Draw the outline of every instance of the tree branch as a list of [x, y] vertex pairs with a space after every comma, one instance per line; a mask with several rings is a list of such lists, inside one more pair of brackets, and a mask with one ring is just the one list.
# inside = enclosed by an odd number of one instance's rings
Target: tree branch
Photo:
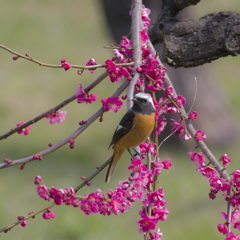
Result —
[[153, 44], [164, 42], [163, 61], [164, 62], [173, 67], [192, 67], [201, 65], [205, 63], [208, 63], [221, 57], [230, 55], [235, 56], [240, 53], [240, 14], [232, 11], [226, 11], [222, 12], [209, 14], [197, 20], [193, 20], [179, 21], [175, 19], [158, 19], [154, 25], [149, 31], [150, 38]]
[[[34, 118], [30, 120], [18, 127], [16, 127], [12, 129], [8, 132], [0, 136], [0, 140], [5, 139], [16, 132], [24, 128], [37, 122], [48, 115], [55, 112], [59, 109], [65, 106], [76, 99], [75, 95], [73, 95], [56, 106], [46, 111]], [[108, 72], [105, 72], [102, 74], [87, 87], [83, 90], [87, 93], [92, 89], [104, 79], [108, 76]]]
[[[55, 151], [69, 142], [70, 139], [74, 139], [79, 135], [88, 127], [98, 118], [104, 113], [104, 109], [102, 106], [95, 114], [88, 119], [85, 123], [69, 136], [59, 142], [48, 148], [36, 154], [42, 155], [40, 156], [45, 156]], [[21, 159], [15, 160], [10, 163], [4, 163], [0, 164], [0, 169], [9, 167], [22, 164], [25, 164], [29, 162], [34, 161], [33, 156], [35, 155], [32, 155]], [[117, 90], [112, 96], [113, 97], [119, 96], [127, 87], [129, 85], [129, 81], [125, 81]]]
[[[44, 63], [31, 57], [32, 56], [27, 56], [16, 52], [7, 47], [2, 44], [0, 44], [0, 48], [4, 49], [13, 54], [16, 56], [17, 56], [26, 60], [28, 60], [37, 64], [40, 66], [50, 67], [55, 68], [62, 68], [62, 67], [61, 63], [60, 65]], [[105, 66], [105, 64], [95, 64], [97, 65], [85, 66], [75, 65], [71, 65], [72, 68], [85, 69], [92, 69], [101, 68]], [[115, 65], [118, 66], [130, 66], [134, 64], [132, 63], [119, 63]]]

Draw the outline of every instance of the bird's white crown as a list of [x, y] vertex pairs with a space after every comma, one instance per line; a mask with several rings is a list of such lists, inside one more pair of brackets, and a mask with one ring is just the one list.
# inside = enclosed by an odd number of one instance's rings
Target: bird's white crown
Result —
[[148, 95], [150, 94], [139, 92], [141, 93], [137, 93], [135, 96], [135, 98], [140, 98], [145, 99], [151, 103], [154, 109], [155, 109], [155, 108], [151, 95]]

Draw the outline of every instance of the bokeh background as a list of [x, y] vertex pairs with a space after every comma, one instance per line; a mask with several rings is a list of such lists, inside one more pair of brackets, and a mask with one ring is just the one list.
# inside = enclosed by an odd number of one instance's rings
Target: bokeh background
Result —
[[[0, 10], [0, 43], [22, 54], [28, 53], [34, 58], [46, 63], [59, 64], [63, 57], [71, 64], [83, 65], [92, 57], [96, 59], [97, 63], [103, 63], [107, 59], [112, 57], [111, 50], [102, 49], [104, 45], [115, 43], [108, 26], [101, 3], [96, 0], [72, 0], [68, 1], [58, 0], [2, 0]], [[17, 166], [1, 170], [0, 179], [0, 228], [16, 221], [17, 216], [45, 207], [48, 203], [38, 197], [33, 182], [36, 175], [41, 175], [47, 185], [60, 188], [75, 187], [81, 183], [81, 175], [88, 176], [111, 156], [111, 150], [107, 150], [113, 132], [126, 110], [126, 105], [116, 114], [111, 112], [105, 113], [103, 122], [97, 121], [75, 140], [75, 148], [71, 150], [66, 146], [44, 158], [41, 162], [37, 161], [27, 164], [22, 172]], [[167, 206], [170, 214], [166, 222], [160, 222], [158, 226], [163, 234], [163, 239], [183, 239], [187, 240], [218, 239], [224, 238], [217, 230], [217, 224], [223, 222], [220, 212], [226, 210], [226, 204], [220, 192], [217, 199], [213, 201], [208, 198], [209, 188], [208, 180], [195, 171], [196, 167], [189, 159], [187, 151], [195, 151], [195, 149], [178, 148], [174, 146], [165, 150], [163, 145], [160, 154], [161, 160], [172, 157], [172, 168], [168, 171], [163, 171], [159, 179], [159, 186], [163, 186], [166, 196]], [[74, 94], [80, 80], [84, 87], [93, 81], [103, 70], [99, 70], [93, 75], [86, 71], [83, 76], [77, 75], [77, 69], [71, 69], [66, 72], [62, 69], [56, 69], [39, 66], [33, 63], [22, 59], [12, 60], [13, 55], [0, 48], [0, 135], [14, 127], [19, 121], [26, 121], [54, 106]], [[142, 235], [138, 234], [136, 221], [140, 219], [138, 213], [141, 208], [141, 203], [137, 201], [127, 213], [105, 217], [98, 214], [87, 216], [79, 209], [65, 206], [52, 208], [56, 215], [55, 219], [45, 220], [39, 215], [33, 220], [28, 220], [26, 228], [18, 226], [14, 228], [7, 234], [1, 233], [3, 239], [86, 239], [141, 239]], [[6, 140], [2, 140], [0, 146], [1, 163], [4, 158], [17, 159], [34, 154], [46, 148], [49, 142], [56, 143], [70, 134], [79, 127], [78, 122], [89, 117], [101, 107], [101, 99], [112, 95], [121, 83], [113, 84], [107, 79], [92, 91], [99, 96], [96, 102], [90, 105], [72, 103], [63, 108], [67, 113], [66, 120], [61, 124], [50, 125], [48, 119], [43, 119], [33, 126], [28, 136], [14, 134]], [[233, 114], [237, 122], [240, 118], [239, 101], [239, 72], [240, 57], [224, 57], [210, 64], [211, 75], [218, 83], [233, 110]], [[129, 155], [125, 153], [118, 165], [109, 184], [104, 183], [106, 170], [101, 173], [92, 181], [92, 185], [81, 190], [78, 194], [83, 195], [100, 187], [105, 194], [109, 188], [115, 189], [116, 183], [128, 177]], [[198, 5], [190, 8], [194, 16], [198, 18], [208, 13], [227, 10], [240, 11], [240, 2], [233, 0], [226, 1], [208, 0], [202, 0]], [[239, 137], [229, 146], [211, 149], [218, 159], [225, 152], [233, 159], [228, 169], [229, 173], [239, 167]]]

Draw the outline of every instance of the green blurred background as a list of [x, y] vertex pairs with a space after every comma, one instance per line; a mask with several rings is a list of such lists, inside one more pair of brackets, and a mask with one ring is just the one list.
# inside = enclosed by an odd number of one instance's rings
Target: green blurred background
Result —
[[[22, 54], [28, 53], [34, 58], [46, 63], [59, 64], [61, 59], [65, 58], [71, 64], [83, 65], [92, 57], [96, 59], [97, 63], [102, 63], [107, 59], [112, 57], [111, 50], [102, 49], [104, 45], [110, 45], [114, 42], [108, 29], [100, 2], [96, 0], [72, 0], [68, 1], [58, 0], [2, 0], [0, 7], [0, 43]], [[118, 114], [110, 112], [104, 115], [104, 122], [97, 121], [75, 140], [75, 147], [72, 151], [66, 146], [44, 158], [42, 162], [36, 161], [26, 165], [23, 171], [19, 170], [19, 166], [8, 168], [1, 170], [0, 179], [1, 208], [0, 213], [0, 228], [16, 221], [17, 216], [45, 207], [47, 203], [37, 195], [33, 182], [35, 175], [41, 175], [47, 185], [60, 188], [75, 187], [81, 183], [81, 175], [88, 176], [111, 156], [111, 150], [106, 151], [113, 132], [126, 110], [125, 105]], [[95, 79], [104, 70], [99, 70], [93, 75], [86, 71], [83, 76], [77, 75], [77, 69], [71, 69], [66, 72], [62, 69], [57, 69], [42, 67], [28, 61], [20, 59], [12, 61], [13, 55], [0, 48], [0, 135], [8, 131], [19, 122], [28, 120], [56, 105], [73, 94], [79, 82], [85, 87]], [[163, 186], [170, 215], [166, 221], [158, 224], [163, 234], [163, 239], [196, 239], [223, 239], [222, 235], [217, 231], [217, 224], [222, 221], [220, 212], [226, 210], [226, 204], [220, 194], [214, 202], [208, 198], [209, 188], [208, 180], [195, 171], [196, 167], [189, 159], [185, 148], [182, 152], [164, 151], [164, 146], [160, 154], [161, 160], [172, 157], [172, 168], [168, 171], [163, 171], [159, 180], [159, 186]], [[33, 220], [29, 220], [26, 229], [19, 226], [13, 228], [8, 234], [1, 233], [3, 239], [98, 239], [143, 239], [137, 230], [136, 222], [140, 219], [138, 213], [141, 207], [141, 203], [137, 201], [127, 213], [105, 217], [98, 214], [87, 216], [79, 209], [64, 206], [52, 208], [56, 215], [55, 219], [45, 220], [39, 215]], [[121, 83], [113, 84], [107, 79], [92, 91], [99, 96], [96, 102], [90, 105], [72, 103], [63, 108], [67, 113], [66, 120], [61, 124], [50, 125], [46, 118], [34, 125], [28, 136], [16, 134], [1, 142], [0, 149], [1, 163], [4, 158], [16, 159], [31, 155], [46, 148], [49, 142], [56, 143], [70, 134], [79, 127], [78, 121], [89, 118], [101, 105], [101, 99], [112, 95]], [[234, 110], [236, 118], [240, 120], [239, 101], [239, 69], [240, 57], [227, 57], [211, 63], [212, 76], [218, 80]], [[106, 169], [92, 181], [92, 185], [81, 190], [80, 195], [93, 191], [97, 188], [101, 188], [105, 194], [109, 188], [114, 188], [119, 181], [128, 178], [129, 155], [125, 153], [117, 167], [109, 184], [104, 183]], [[240, 11], [240, 5], [238, 1], [203, 0], [196, 6], [191, 8], [197, 18], [211, 12], [225, 10]], [[233, 161], [228, 170], [229, 173], [239, 167], [238, 160], [239, 138], [235, 144], [227, 149], [214, 149], [213, 153], [218, 157], [227, 152]]]

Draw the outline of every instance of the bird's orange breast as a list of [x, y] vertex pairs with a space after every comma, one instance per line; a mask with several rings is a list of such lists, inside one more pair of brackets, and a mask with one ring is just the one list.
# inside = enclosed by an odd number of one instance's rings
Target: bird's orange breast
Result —
[[139, 145], [144, 142], [151, 133], [154, 127], [155, 121], [155, 112], [150, 115], [144, 114], [146, 115], [138, 114], [134, 113], [135, 115], [133, 127], [130, 131], [119, 140], [116, 144], [119, 148], [125, 148], [123, 149], [133, 148]]

